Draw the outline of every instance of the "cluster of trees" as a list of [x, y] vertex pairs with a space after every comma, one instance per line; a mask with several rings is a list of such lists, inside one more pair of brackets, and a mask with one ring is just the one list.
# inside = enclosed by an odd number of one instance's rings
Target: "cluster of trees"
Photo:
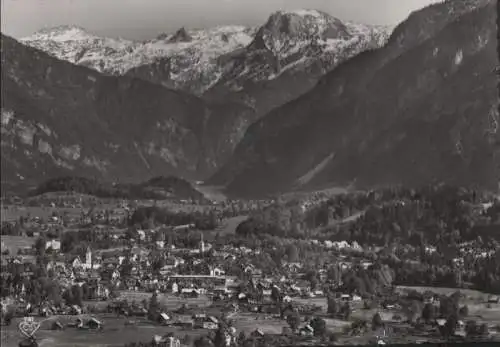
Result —
[[[139, 237], [137, 230], [144, 229], [153, 229], [158, 226], [168, 225], [172, 227], [182, 225], [193, 225], [193, 229], [200, 230], [214, 230], [219, 224], [219, 218], [213, 211], [175, 212], [155, 206], [140, 207], [133, 212], [129, 217], [127, 221], [128, 227], [124, 239], [113, 239], [111, 234], [92, 228], [83, 228], [76, 231], [67, 231], [61, 234], [61, 252], [66, 253], [71, 252], [85, 248], [89, 243], [94, 248], [108, 249], [114, 246], [126, 244], [128, 239], [138, 239]], [[189, 230], [175, 231], [170, 227], [162, 228], [154, 234], [153, 241], [161, 240], [176, 244], [180, 247], [193, 247], [197, 245], [200, 239], [200, 233]], [[5, 231], [8, 232], [15, 226], [5, 225]]]
[[[454, 335], [457, 328], [457, 324], [459, 320], [464, 320], [467, 318], [469, 311], [467, 306], [460, 306], [459, 301], [462, 293], [458, 292], [458, 291], [449, 296], [441, 296], [439, 306], [436, 306], [430, 303], [425, 304], [421, 312], [421, 317], [424, 323], [428, 324], [433, 322], [436, 318], [446, 319], [446, 323], [442, 326], [440, 326], [440, 332], [445, 337], [449, 337]], [[469, 338], [484, 335], [489, 331], [486, 324], [479, 325], [473, 320], [468, 320], [466, 324], [465, 330]]]
[[386, 288], [390, 287], [393, 283], [395, 275], [395, 271], [388, 266], [377, 263], [367, 269], [359, 266], [352, 269], [342, 274], [342, 285], [341, 289], [345, 292], [353, 294], [356, 293], [363, 296], [369, 296], [385, 292]]
[[[311, 239], [337, 241], [357, 241], [366, 251], [373, 246], [380, 246], [385, 251], [372, 256], [380, 263], [387, 264], [395, 271], [394, 278], [396, 284], [429, 285], [438, 285], [455, 287], [470, 286], [493, 292], [500, 292], [500, 253], [479, 257], [473, 255], [461, 256], [460, 245], [466, 242], [471, 243], [472, 249], [499, 249], [500, 234], [496, 232], [500, 227], [498, 223], [500, 202], [497, 201], [485, 211], [480, 203], [494, 199], [487, 193], [441, 185], [417, 189], [393, 188], [363, 194], [341, 195], [332, 198], [301, 214], [297, 206], [273, 204], [259, 213], [255, 212], [250, 218], [239, 225], [235, 234], [254, 243], [255, 238], [264, 243], [271, 237], [302, 240]], [[464, 264], [459, 267], [454, 263], [453, 258], [464, 258]], [[348, 223], [338, 223], [351, 215], [357, 216]], [[427, 252], [428, 245], [437, 248], [435, 252]], [[418, 263], [407, 261], [409, 259], [418, 260]]]
[[173, 212], [167, 209], [156, 206], [149, 206], [147, 207], [140, 207], [136, 209], [129, 219], [129, 225], [133, 226], [136, 225], [145, 228], [152, 228], [156, 225], [165, 225], [174, 226], [194, 224], [196, 229], [205, 230], [214, 230], [218, 225], [219, 218], [213, 210], [200, 212], [201, 211], [187, 212]]
[[[415, 327], [419, 326], [422, 328], [426, 325], [435, 325], [437, 319], [445, 319], [445, 325], [439, 325], [439, 331], [443, 337], [448, 338], [454, 335], [456, 331], [458, 321], [462, 320], [466, 321], [465, 330], [468, 338], [473, 338], [487, 335], [488, 329], [486, 324], [479, 324], [474, 320], [468, 318], [469, 310], [466, 305], [460, 306], [459, 301], [463, 294], [458, 291], [449, 296], [443, 295], [439, 296], [430, 292], [422, 293], [414, 291], [409, 293], [406, 297], [396, 296], [393, 298], [388, 297], [382, 304], [383, 307], [390, 303], [398, 303], [402, 308], [404, 316], [399, 318], [411, 323]], [[333, 297], [329, 297], [327, 311], [330, 316], [348, 320], [351, 311], [349, 303], [338, 304]], [[355, 320], [348, 329], [356, 334], [358, 334], [368, 329], [368, 321], [364, 320]], [[371, 325], [373, 330], [384, 327], [385, 323], [380, 315], [377, 311], [371, 319]], [[439, 297], [439, 304], [436, 305], [429, 302], [425, 303], [424, 298], [428, 299], [434, 297]], [[366, 300], [364, 304], [364, 309], [370, 309], [374, 307]]]
[[[57, 281], [53, 279], [53, 273], [46, 270], [46, 265], [43, 261], [39, 261], [38, 264], [24, 264], [10, 263], [6, 265], [8, 276], [3, 277], [0, 283], [0, 292], [2, 297], [6, 297], [15, 293], [20, 293], [23, 289], [26, 294], [28, 302], [36, 305], [46, 301], [50, 301], [56, 303], [61, 303], [61, 289]], [[29, 274], [29, 276], [24, 276], [24, 274]]]
[[0, 297], [4, 298], [15, 294], [24, 293], [27, 303], [29, 303], [31, 312], [46, 303], [58, 307], [65, 305], [77, 305], [83, 308], [83, 301], [92, 299], [92, 291], [88, 284], [78, 285], [74, 285], [65, 289], [61, 287], [52, 270], [47, 271], [45, 262], [41, 259], [35, 264], [28, 264], [8, 263], [0, 284]]
[[[441, 241], [458, 243], [476, 239], [482, 225], [496, 225], [500, 209], [497, 201], [488, 211], [478, 212], [477, 206], [480, 202], [493, 197], [485, 193], [442, 185], [430, 186], [419, 189], [394, 188], [366, 193], [345, 194], [333, 197], [303, 213], [297, 203], [293, 206], [276, 203], [260, 211], [254, 212], [241, 228], [241, 235], [266, 233], [281, 237], [305, 238], [315, 236], [331, 240], [355, 240], [361, 244], [386, 246], [392, 242], [407, 243], [417, 246], [423, 243], [435, 244]], [[485, 241], [500, 237], [493, 232], [482, 236]], [[340, 225], [340, 221], [357, 215], [353, 222]]]
[[[280, 310], [281, 316], [289, 325], [291, 334], [287, 333], [280, 335], [247, 335], [242, 331], [235, 337], [231, 331], [232, 323], [223, 312], [219, 318], [219, 326], [217, 330], [205, 336], [201, 336], [192, 341], [193, 345], [197, 347], [226, 347], [226, 336], [233, 336], [234, 345], [240, 347], [294, 345], [304, 338], [295, 334], [303, 321], [298, 309], [291, 304], [285, 304], [281, 303], [277, 299], [276, 304], [281, 306]], [[327, 329], [325, 320], [320, 317], [310, 317], [307, 321], [310, 326], [314, 329], [314, 337], [324, 341], [328, 341], [332, 342], [336, 340], [336, 336]], [[148, 315], [149, 319], [156, 320], [156, 314], [158, 305], [156, 297], [154, 294], [149, 302]], [[153, 342], [147, 343], [135, 343], [127, 344], [126, 347], [139, 346], [159, 346]], [[191, 341], [185, 337], [180, 340], [184, 343], [191, 345]]]
[[84, 285], [74, 285], [68, 288], [62, 293], [62, 297], [67, 305], [75, 305], [83, 307], [83, 301], [88, 300], [92, 298], [90, 289], [87, 283], [82, 284]]
[[67, 231], [61, 234], [61, 253], [75, 253], [79, 255], [85, 254], [85, 250], [89, 245], [95, 249], [107, 249], [112, 247], [126, 244], [125, 240], [114, 240], [109, 233], [101, 232], [91, 229], [80, 229], [76, 231]]
[[5, 235], [20, 236], [22, 233], [23, 229], [20, 223], [12, 222], [2, 221], [0, 227], [0, 235]]
[[50, 192], [72, 192], [91, 195], [102, 198], [141, 199], [146, 199], [161, 200], [170, 198], [194, 200], [200, 202], [206, 200], [203, 194], [198, 191], [186, 180], [173, 176], [165, 177], [161, 176], [153, 178], [143, 183], [135, 184], [112, 184], [101, 182], [95, 179], [75, 176], [67, 176], [50, 179], [39, 185], [32, 193], [32, 195], [39, 195]]

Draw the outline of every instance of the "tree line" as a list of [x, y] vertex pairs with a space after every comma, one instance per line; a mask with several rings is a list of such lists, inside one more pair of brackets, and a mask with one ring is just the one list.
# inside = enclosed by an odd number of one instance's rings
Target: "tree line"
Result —
[[64, 176], [50, 179], [42, 183], [33, 190], [30, 195], [34, 196], [52, 192], [71, 192], [90, 195], [102, 198], [133, 199], [145, 199], [160, 200], [172, 198], [175, 199], [187, 199], [201, 202], [206, 200], [203, 194], [198, 191], [187, 181], [178, 177], [173, 176], [163, 177], [164, 176], [155, 177], [143, 183], [105, 183], [93, 178], [88, 178], [76, 176]]
[[[346, 194], [333, 197], [304, 212], [298, 205], [273, 204], [261, 211], [254, 213], [237, 227], [236, 235], [253, 243], [256, 239], [263, 243], [272, 238], [302, 240], [315, 239], [319, 241], [355, 241], [362, 245], [365, 253], [380, 263], [389, 265], [395, 272], [395, 284], [432, 285], [459, 287], [467, 286], [498, 293], [500, 289], [500, 251], [479, 256], [478, 253], [500, 249], [499, 203], [496, 199], [490, 207], [484, 208], [483, 203], [494, 200], [490, 193], [440, 185], [417, 189], [395, 188], [365, 193]], [[463, 256], [460, 250], [467, 242], [471, 251]], [[352, 214], [356, 216], [349, 223], [341, 222]], [[383, 250], [376, 255], [371, 251], [375, 246]], [[457, 259], [462, 259], [462, 264], [456, 264]], [[413, 262], [409, 259], [417, 259], [418, 263]]]

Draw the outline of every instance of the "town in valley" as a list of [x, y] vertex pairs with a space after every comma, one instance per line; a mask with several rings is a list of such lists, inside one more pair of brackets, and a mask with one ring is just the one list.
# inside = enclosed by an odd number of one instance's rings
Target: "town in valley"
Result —
[[[490, 341], [500, 338], [500, 313], [498, 263], [500, 259], [499, 246], [500, 206], [499, 197], [438, 185], [417, 191], [399, 188], [365, 192], [327, 191], [289, 194], [266, 200], [213, 200], [207, 199], [131, 200], [97, 197], [72, 191], [44, 192], [33, 197], [4, 197], [2, 208], [2, 346], [16, 346], [19, 340], [18, 324], [31, 316], [39, 326], [36, 336], [39, 343], [61, 346], [77, 345], [114, 346], [164, 345], [171, 346], [226, 346], [312, 344], [418, 343], [444, 341]], [[70, 178], [75, 190], [76, 183], [85, 179]]]

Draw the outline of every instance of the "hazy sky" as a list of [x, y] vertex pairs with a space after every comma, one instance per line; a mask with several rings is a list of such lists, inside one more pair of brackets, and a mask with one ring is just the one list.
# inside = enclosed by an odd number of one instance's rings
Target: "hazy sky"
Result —
[[1, 0], [1, 30], [6, 34], [19, 38], [30, 34], [42, 28], [68, 24], [80, 25], [92, 32], [133, 39], [144, 39], [153, 37], [162, 32], [170, 32], [182, 26], [189, 28], [200, 28], [218, 25], [231, 24], [256, 25], [263, 24], [271, 12], [283, 9], [287, 10], [305, 8], [322, 10], [338, 18], [371, 24], [395, 24], [405, 19], [409, 13], [437, 0]]

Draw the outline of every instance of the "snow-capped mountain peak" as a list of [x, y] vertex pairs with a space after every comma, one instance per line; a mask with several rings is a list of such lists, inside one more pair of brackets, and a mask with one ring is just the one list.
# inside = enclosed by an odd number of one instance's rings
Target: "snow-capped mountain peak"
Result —
[[55, 27], [49, 28], [45, 28], [36, 32], [29, 37], [28, 37], [23, 40], [50, 40], [59, 42], [72, 41], [80, 41], [92, 39], [97, 38], [97, 37], [87, 31], [83, 28], [79, 26], [73, 25], [63, 25]]
[[230, 85], [232, 90], [239, 90], [246, 79], [254, 81], [275, 79], [284, 72], [305, 71], [311, 74], [322, 74], [328, 71], [340, 62], [368, 48], [376, 48], [384, 45], [389, 36], [390, 31], [383, 28], [376, 28], [371, 26], [344, 22], [322, 11], [304, 9], [291, 11], [279, 11], [271, 14], [265, 24], [260, 27], [252, 43], [244, 53], [245, 66], [233, 66], [232, 72], [226, 75], [223, 80]]
[[[224, 26], [203, 30], [187, 30], [183, 27], [173, 34], [161, 34], [155, 39], [143, 42], [136, 42], [129, 40], [100, 37], [89, 33], [85, 29], [74, 26], [64, 26], [50, 29], [45, 29], [21, 40], [25, 44], [29, 45], [44, 51], [60, 59], [92, 68], [100, 72], [113, 75], [131, 74], [148, 79], [152, 74], [151, 70], [142, 76], [144, 68], [152, 65], [164, 71], [156, 71], [158, 79], [152, 81], [178, 89], [182, 89], [199, 94], [216, 81], [218, 75], [217, 70], [217, 61], [220, 56], [245, 47], [252, 41], [256, 29], [240, 26]], [[194, 80], [196, 85], [191, 87]]]
[[279, 11], [272, 14], [266, 23], [262, 28], [262, 31], [273, 37], [282, 36], [284, 35], [293, 38], [299, 39], [304, 38], [319, 37], [324, 39], [329, 38], [336, 38], [347, 34], [344, 24], [340, 20], [326, 13], [315, 10], [296, 10], [294, 11]]
[[[62, 26], [42, 30], [20, 41], [25, 44], [38, 48], [60, 59], [92, 68], [100, 72], [113, 75], [122, 75], [126, 74], [144, 79], [172, 88], [200, 95], [215, 86], [225, 85], [234, 90], [239, 90], [246, 81], [254, 82], [273, 79], [289, 68], [306, 69], [312, 64], [325, 66], [321, 70], [327, 71], [336, 63], [372, 45], [379, 46], [385, 41], [385, 35], [383, 30], [348, 24], [320, 10], [279, 11], [271, 14], [265, 24], [258, 28], [233, 25], [199, 30], [193, 30], [183, 27], [172, 33], [163, 33], [151, 40], [139, 42], [97, 36], [78, 26]], [[381, 39], [376, 37], [380, 33]]]

